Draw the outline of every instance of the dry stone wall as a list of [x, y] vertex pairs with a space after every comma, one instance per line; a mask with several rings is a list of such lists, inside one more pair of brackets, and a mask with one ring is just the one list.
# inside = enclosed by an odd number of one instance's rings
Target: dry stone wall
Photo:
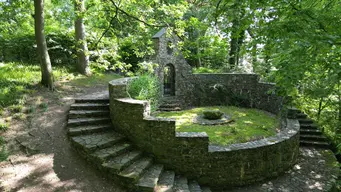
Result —
[[186, 89], [179, 90], [183, 93], [181, 99], [182, 100], [189, 105], [196, 106], [230, 105], [235, 105], [245, 107], [256, 108], [276, 114], [280, 113], [282, 102], [282, 98], [276, 95], [275, 94], [275, 86], [271, 83], [263, 83], [258, 81], [258, 75], [254, 74], [230, 74], [227, 73], [223, 74], [192, 74], [184, 84], [188, 85]]
[[[149, 107], [149, 102], [129, 99], [124, 86], [129, 79], [127, 79], [114, 80], [109, 83], [111, 120], [115, 128], [126, 135], [130, 140], [145, 151], [154, 155], [159, 162], [165, 164], [167, 167], [185, 175], [190, 178], [196, 179], [202, 184], [206, 184], [215, 187], [227, 187], [243, 185], [252, 183], [276, 176], [291, 168], [296, 162], [299, 150], [299, 125], [297, 120], [291, 119], [283, 119], [280, 133], [275, 136], [256, 141], [230, 145], [225, 147], [219, 146], [214, 146], [209, 144], [209, 139], [206, 133], [175, 132], [175, 119], [157, 118], [150, 116]], [[217, 81], [222, 83], [226, 90], [225, 94], [238, 90], [243, 90], [237, 95], [246, 95], [244, 99], [250, 99], [249, 103], [255, 107], [273, 112], [279, 111], [279, 106], [275, 103], [280, 101], [270, 94], [267, 89], [273, 87], [267, 84], [259, 84], [255, 75], [242, 76], [225, 74], [214, 77], [214, 75], [198, 75], [202, 82], [202, 89], [198, 91], [195, 97], [198, 101], [194, 100], [193, 104], [205, 105], [206, 104], [221, 104], [231, 102], [232, 99], [227, 95], [224, 99], [218, 101], [221, 95], [214, 96], [209, 86]], [[188, 89], [185, 95], [197, 90]], [[195, 96], [188, 95], [184, 98], [189, 100]], [[204, 100], [211, 97], [217, 98], [209, 101]], [[269, 104], [275, 100], [274, 107]], [[195, 88], [199, 86], [192, 82]]]

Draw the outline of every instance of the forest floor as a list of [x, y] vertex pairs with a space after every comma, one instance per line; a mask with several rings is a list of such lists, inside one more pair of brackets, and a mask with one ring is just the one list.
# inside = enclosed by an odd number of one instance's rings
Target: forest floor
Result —
[[[5, 138], [7, 148], [10, 154], [7, 160], [0, 163], [0, 191], [6, 191], [35, 192], [42, 191], [46, 192], [53, 191], [70, 191], [74, 192], [78, 191], [87, 192], [116, 192], [125, 190], [118, 185], [104, 177], [98, 170], [92, 167], [72, 149], [68, 140], [66, 132], [67, 114], [70, 104], [74, 102], [74, 98], [89, 94], [99, 94], [107, 90], [108, 84], [101, 81], [96, 82], [92, 82], [90, 86], [80, 84], [74, 85], [63, 82], [57, 82], [56, 91], [51, 92], [44, 88], [37, 86], [34, 93], [29, 94], [25, 106], [29, 106], [28, 109], [30, 113], [20, 118], [12, 118], [10, 121], [10, 126], [8, 130], [1, 135]], [[38, 107], [32, 108], [32, 106], [40, 106], [36, 102], [41, 102], [45, 103], [44, 107]]]

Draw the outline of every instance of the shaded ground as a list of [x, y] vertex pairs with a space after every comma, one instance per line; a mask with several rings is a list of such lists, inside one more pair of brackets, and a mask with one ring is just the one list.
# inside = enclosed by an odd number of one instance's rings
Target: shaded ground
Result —
[[37, 98], [44, 101], [49, 106], [44, 110], [38, 108], [23, 120], [12, 120], [11, 125], [9, 130], [3, 134], [7, 142], [7, 146], [11, 154], [6, 162], [0, 162], [0, 191], [20, 191], [24, 192], [51, 191], [67, 191], [98, 192], [124, 191], [120, 186], [105, 178], [103, 178], [97, 169], [93, 168], [74, 151], [72, 150], [66, 135], [66, 129], [67, 111], [74, 98], [84, 94], [97, 95], [103, 94], [103, 90], [107, 90], [107, 83], [87, 88], [85, 87], [81, 89], [70, 86], [65, 86], [53, 93], [49, 92], [42, 88], [29, 98], [28, 104], [36, 102]]
[[339, 166], [333, 153], [329, 150], [317, 149], [313, 148], [309, 148], [302, 147], [300, 150], [300, 155], [297, 164], [290, 170], [285, 173], [285, 174], [266, 182], [232, 190], [226, 190], [232, 192], [322, 192], [329, 191], [333, 192], [339, 191], [335, 188], [333, 188], [336, 182], [337, 177], [339, 174]]

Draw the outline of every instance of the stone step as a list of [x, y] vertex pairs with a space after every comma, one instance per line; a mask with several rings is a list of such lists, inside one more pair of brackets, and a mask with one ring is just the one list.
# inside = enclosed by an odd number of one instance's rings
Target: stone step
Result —
[[309, 141], [319, 141], [326, 142], [328, 141], [327, 137], [326, 137], [323, 135], [308, 135], [300, 134], [300, 140]]
[[158, 181], [157, 187], [155, 188], [155, 192], [172, 192], [174, 183], [175, 176], [175, 172], [173, 171], [163, 171]]
[[180, 107], [177, 107], [173, 108], [158, 108], [158, 111], [181, 111], [181, 108]]
[[68, 122], [67, 126], [69, 127], [73, 127], [87, 125], [94, 125], [105, 124], [109, 124], [111, 121], [112, 120], [108, 117], [96, 117], [92, 118], [83, 118], [69, 119]]
[[303, 113], [300, 113], [296, 114], [296, 117], [299, 119], [303, 119], [309, 117], [305, 114]]
[[70, 110], [108, 110], [109, 108], [109, 103], [75, 103], [70, 106]]
[[188, 184], [188, 185], [190, 192], [202, 192], [202, 190], [200, 186], [197, 181], [191, 180], [193, 181], [189, 181]]
[[310, 123], [300, 123], [300, 129], [318, 129], [318, 126], [314, 124]]
[[299, 118], [298, 120], [300, 124], [311, 124], [314, 122], [310, 119], [304, 118]]
[[137, 191], [150, 192], [154, 192], [157, 186], [157, 183], [161, 174], [163, 170], [163, 165], [159, 164], [154, 164], [156, 165], [153, 165], [148, 169], [146, 171], [143, 175], [138, 181], [137, 186], [139, 190]]
[[302, 113], [300, 110], [295, 107], [288, 107], [288, 112], [295, 112], [296, 114], [301, 113]]
[[127, 151], [127, 152], [115, 157], [110, 158], [105, 162], [102, 165], [102, 167], [110, 173], [112, 174], [116, 174], [123, 170], [123, 169], [127, 167], [134, 162], [134, 161], [142, 156], [142, 152], [138, 150], [134, 150], [132, 151]]
[[67, 117], [72, 118], [90, 117], [109, 117], [110, 113], [110, 111], [108, 110], [70, 110], [69, 112], [69, 116]]
[[205, 186], [206, 187], [200, 187], [202, 188], [202, 192], [212, 192], [210, 188]]
[[161, 102], [178, 102], [179, 100], [180, 99], [174, 96], [165, 96], [161, 98]]
[[94, 133], [104, 132], [109, 130], [112, 129], [112, 125], [110, 124], [104, 124], [102, 125], [89, 125], [85, 126], [71, 127], [68, 129], [68, 134], [69, 136], [73, 136], [84, 135]]
[[152, 164], [153, 161], [152, 158], [146, 157], [144, 157], [137, 160], [129, 166], [121, 171], [118, 175], [122, 181], [128, 185], [134, 185], [141, 176], [143, 172], [149, 168]]
[[329, 143], [325, 142], [309, 141], [302, 141], [302, 139], [300, 142], [300, 146], [312, 147], [321, 148], [329, 149], [330, 147]]
[[181, 106], [180, 103], [162, 103], [160, 106], [160, 108], [169, 108], [180, 107]]
[[107, 98], [76, 98], [75, 101], [75, 103], [109, 103], [109, 99]]
[[113, 132], [95, 133], [96, 134], [77, 136], [71, 137], [71, 142], [77, 147], [85, 151], [86, 152], [93, 152], [96, 150], [105, 148], [110, 146], [123, 140], [125, 138], [124, 137], [117, 133], [112, 131]]
[[292, 119], [296, 119], [297, 118], [297, 114], [301, 113], [302, 112], [295, 107], [288, 107], [287, 114], [287, 118]]
[[321, 131], [317, 129], [301, 129], [299, 130], [300, 134], [305, 135], [322, 135], [322, 131]]
[[121, 142], [123, 143], [118, 143], [114, 145], [104, 149], [98, 150], [91, 154], [90, 157], [96, 161], [101, 164], [105, 162], [107, 160], [112, 157], [115, 157], [124, 153], [132, 149], [132, 145], [131, 144], [126, 142]]
[[174, 188], [173, 186], [174, 190], [172, 191], [177, 192], [190, 192], [189, 189], [187, 178], [183, 176], [177, 176], [175, 177]]

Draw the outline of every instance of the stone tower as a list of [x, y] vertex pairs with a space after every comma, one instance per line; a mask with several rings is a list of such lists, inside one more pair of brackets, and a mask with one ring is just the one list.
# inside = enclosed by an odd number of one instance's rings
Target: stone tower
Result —
[[182, 94], [181, 90], [186, 89], [186, 79], [192, 75], [192, 69], [190, 65], [186, 61], [181, 52], [178, 48], [177, 45], [179, 38], [173, 33], [168, 33], [166, 28], [162, 28], [160, 31], [153, 36], [153, 40], [155, 45], [156, 53], [155, 62], [159, 65], [155, 71], [161, 82], [162, 83], [161, 90], [164, 96], [173, 96], [181, 98]]

